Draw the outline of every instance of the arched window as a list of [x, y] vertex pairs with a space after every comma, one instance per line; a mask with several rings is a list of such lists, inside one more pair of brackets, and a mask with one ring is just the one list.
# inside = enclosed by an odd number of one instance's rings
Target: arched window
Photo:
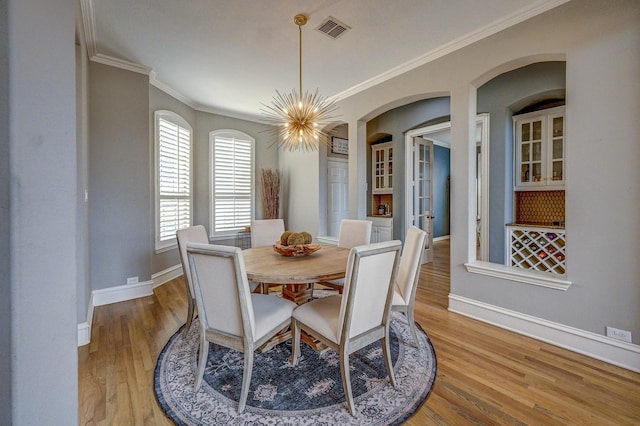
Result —
[[210, 229], [212, 237], [233, 235], [250, 225], [254, 210], [254, 153], [255, 139], [242, 132], [234, 130], [218, 130], [210, 133], [210, 151], [211, 189]]
[[155, 114], [155, 202], [156, 219], [155, 236], [155, 245], [156, 251], [162, 251], [170, 249], [176, 246], [176, 230], [191, 226], [192, 220], [192, 192], [191, 163], [192, 127], [180, 116], [170, 111], [158, 110]]

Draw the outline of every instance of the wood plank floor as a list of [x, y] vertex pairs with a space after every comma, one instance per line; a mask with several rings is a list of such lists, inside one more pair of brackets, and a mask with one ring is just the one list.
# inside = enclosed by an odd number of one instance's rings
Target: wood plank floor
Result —
[[[423, 266], [417, 297], [416, 319], [427, 332], [434, 346], [438, 361], [438, 374], [432, 394], [414, 416], [406, 422], [410, 425], [640, 425], [640, 374], [636, 373], [458, 315], [447, 310], [449, 287], [449, 241], [436, 242], [434, 263]], [[153, 392], [153, 373], [158, 355], [169, 338], [186, 320], [186, 301], [182, 277], [156, 288], [154, 296], [95, 308], [91, 343], [78, 349], [79, 365], [80, 425], [171, 425], [157, 404]]]

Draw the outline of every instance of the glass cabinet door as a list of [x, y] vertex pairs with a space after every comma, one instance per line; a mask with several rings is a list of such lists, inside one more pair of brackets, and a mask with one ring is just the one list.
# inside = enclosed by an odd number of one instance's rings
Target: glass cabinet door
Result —
[[564, 184], [565, 142], [564, 115], [559, 115], [550, 117], [551, 127], [551, 133], [550, 138], [551, 142], [550, 153], [550, 170], [548, 178], [550, 185], [560, 185]]

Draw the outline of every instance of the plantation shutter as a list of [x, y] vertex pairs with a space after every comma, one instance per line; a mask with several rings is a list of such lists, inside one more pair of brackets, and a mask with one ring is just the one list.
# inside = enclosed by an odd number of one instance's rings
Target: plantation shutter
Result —
[[215, 134], [213, 144], [213, 223], [214, 233], [220, 235], [234, 233], [243, 229], [251, 224], [253, 200], [253, 141], [241, 139], [228, 134]]
[[190, 226], [191, 220], [191, 130], [163, 118], [158, 118], [158, 197], [159, 201], [158, 210], [158, 239], [160, 243], [175, 239], [177, 230]]

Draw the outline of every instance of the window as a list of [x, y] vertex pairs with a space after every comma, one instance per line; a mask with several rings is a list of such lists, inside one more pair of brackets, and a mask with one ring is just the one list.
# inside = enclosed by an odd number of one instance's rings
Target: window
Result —
[[156, 214], [156, 232], [155, 245], [156, 251], [162, 251], [172, 248], [176, 245], [176, 230], [190, 226], [192, 221], [191, 160], [192, 128], [183, 118], [173, 112], [161, 110], [155, 112]]
[[210, 133], [210, 148], [212, 177], [211, 212], [211, 230], [212, 236], [220, 236], [233, 235], [250, 225], [254, 209], [254, 150], [255, 140], [247, 134], [233, 130], [218, 130]]

